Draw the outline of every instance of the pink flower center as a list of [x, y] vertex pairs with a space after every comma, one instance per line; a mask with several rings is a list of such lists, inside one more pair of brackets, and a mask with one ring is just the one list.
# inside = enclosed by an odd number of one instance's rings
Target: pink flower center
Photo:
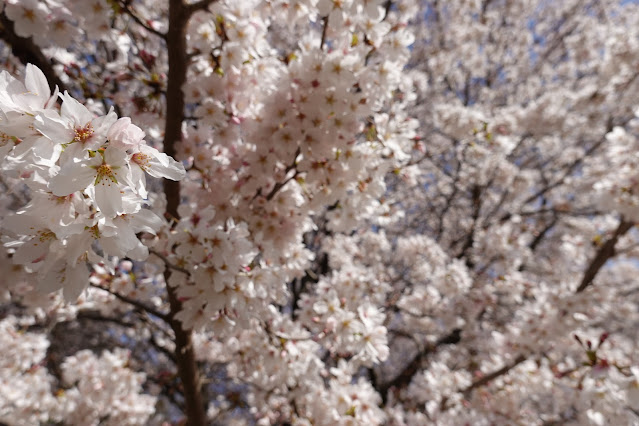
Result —
[[23, 13], [23, 17], [28, 20], [32, 22], [36, 21], [35, 20], [35, 14], [33, 10], [31, 9], [25, 8]]
[[83, 127], [76, 127], [74, 130], [75, 133], [74, 142], [77, 142], [84, 143], [91, 138], [91, 137], [94, 133], [93, 125], [90, 122]]
[[140, 152], [139, 152], [132, 155], [131, 160], [144, 170], [147, 170], [149, 167], [149, 156]]
[[45, 242], [51, 240], [56, 239], [56, 234], [49, 230], [41, 230], [37, 232], [37, 237], [40, 242]]
[[112, 169], [109, 165], [105, 164], [101, 164], [97, 169], [96, 184], [106, 179], [111, 181], [117, 184], [117, 180]]

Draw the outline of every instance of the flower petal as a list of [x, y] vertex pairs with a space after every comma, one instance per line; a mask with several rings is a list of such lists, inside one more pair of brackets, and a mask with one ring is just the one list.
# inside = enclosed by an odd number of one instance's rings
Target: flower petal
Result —
[[86, 189], [96, 177], [96, 171], [86, 162], [78, 163], [68, 162], [57, 175], [52, 178], [49, 184], [49, 188], [54, 195], [59, 196], [66, 196], [75, 192]]
[[26, 67], [25, 84], [26, 88], [33, 94], [39, 97], [42, 101], [43, 106], [50, 97], [50, 89], [46, 78], [42, 71], [37, 67], [29, 63]]
[[96, 182], [95, 187], [95, 202], [97, 206], [104, 215], [105, 217], [110, 218], [117, 216], [117, 214], [123, 212], [122, 195], [120, 191], [120, 185], [107, 177], [103, 177], [100, 181]]

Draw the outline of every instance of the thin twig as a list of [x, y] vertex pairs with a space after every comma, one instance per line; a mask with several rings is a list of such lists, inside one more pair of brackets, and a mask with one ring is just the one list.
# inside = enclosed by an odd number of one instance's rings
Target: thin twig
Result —
[[267, 200], [272, 200], [273, 198], [281, 188], [283, 188], [286, 184], [292, 180], [297, 177], [298, 172], [296, 171], [293, 175], [284, 181], [282, 182], [278, 182], [271, 191], [266, 197]]
[[161, 259], [165, 264], [167, 267], [174, 270], [185, 274], [189, 276], [190, 276], [190, 272], [186, 269], [176, 265], [172, 263], [163, 255], [155, 250], [151, 249], [149, 249], [149, 253], [154, 255]]
[[147, 305], [135, 299], [125, 296], [106, 287], [91, 283], [90, 286], [100, 289], [109, 293], [116, 297], [118, 299], [124, 302], [134, 306], [140, 309], [165, 321], [169, 321], [168, 315], [159, 311], [154, 308]]
[[131, 328], [135, 327], [135, 323], [128, 322], [120, 318], [111, 317], [103, 316], [99, 312], [90, 310], [83, 310], [78, 312], [77, 317], [79, 319], [85, 319], [93, 321], [104, 322], [108, 322], [113, 323], [122, 327]]
[[487, 374], [475, 381], [461, 392], [467, 397], [474, 389], [478, 388], [487, 384], [493, 380], [507, 373], [518, 365], [525, 361], [527, 358], [523, 355], [519, 355], [514, 361], [495, 371], [491, 373]]
[[417, 352], [414, 356], [394, 378], [387, 382], [379, 384], [377, 390], [385, 404], [388, 399], [388, 392], [393, 388], [399, 389], [404, 388], [409, 385], [413, 378], [420, 370], [422, 362], [430, 354], [436, 351], [441, 345], [456, 344], [461, 340], [462, 329], [455, 329], [448, 334], [442, 337], [433, 344], [425, 347]]
[[167, 35], [153, 28], [142, 20], [133, 10], [129, 8], [129, 4], [123, 0], [119, 0], [119, 5], [121, 6], [121, 10], [134, 20], [137, 24], [141, 26], [149, 32], [156, 35], [162, 39], [166, 39]]
[[327, 16], [326, 16], [322, 18], [323, 26], [321, 40], [320, 45], [320, 49], [323, 50], [326, 38], [326, 36], [328, 25], [328, 21], [329, 17]]
[[210, 5], [216, 2], [218, 0], [201, 0], [197, 2], [192, 4], [186, 5], [186, 10], [189, 15], [194, 13], [198, 11], [207, 9]]
[[[287, 183], [296, 178], [299, 172], [295, 170], [295, 173], [290, 177], [286, 179], [282, 182], [277, 182], [269, 193], [265, 197], [268, 201], [272, 200], [279, 190], [284, 187]], [[285, 177], [290, 171], [296, 169], [297, 163], [297, 158], [301, 152], [300, 148], [298, 147], [295, 153], [294, 158], [292, 163], [286, 167], [284, 173]], [[258, 197], [261, 193], [261, 187], [253, 198], [253, 200]]]
[[23, 64], [31, 63], [39, 68], [45, 75], [52, 91], [56, 86], [63, 92], [69, 89], [62, 81], [54, 70], [50, 60], [44, 54], [40, 48], [34, 43], [32, 38], [26, 38], [18, 36], [15, 32], [14, 27], [14, 23], [2, 12], [0, 15], [0, 38], [6, 42], [11, 46], [12, 52]]
[[609, 259], [616, 255], [615, 246], [621, 236], [628, 232], [634, 225], [634, 222], [627, 221], [622, 218], [617, 228], [614, 232], [613, 236], [602, 245], [589, 265], [576, 292], [577, 293], [583, 292], [587, 288], [593, 283], [594, 279], [599, 271]]

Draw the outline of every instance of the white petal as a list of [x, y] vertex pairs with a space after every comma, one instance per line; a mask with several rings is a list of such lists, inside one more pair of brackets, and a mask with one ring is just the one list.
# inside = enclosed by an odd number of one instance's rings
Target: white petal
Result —
[[0, 74], [0, 108], [4, 108], [13, 109], [14, 103], [10, 95], [9, 88], [17, 83], [20, 84], [15, 77], [14, 77], [6, 71], [3, 70]]
[[176, 181], [182, 180], [186, 174], [183, 164], [149, 146], [141, 145], [140, 148], [141, 152], [148, 156], [149, 156], [149, 163], [148, 168], [146, 168], [147, 173], [152, 176], [158, 178], [167, 178]]
[[129, 117], [125, 117], [118, 120], [112, 125], [108, 132], [107, 137], [111, 143], [124, 150], [137, 148], [146, 135], [139, 127], [132, 124]]
[[130, 172], [130, 178], [131, 185], [134, 189], [139, 195], [141, 197], [145, 199], [148, 197], [148, 193], [146, 190], [146, 183], [145, 174], [143, 170], [135, 163], [131, 163], [129, 168]]
[[49, 86], [47, 80], [45, 76], [41, 70], [35, 66], [29, 63], [26, 67], [25, 84], [26, 88], [32, 93], [36, 95], [43, 100], [42, 104], [43, 106], [50, 96], [50, 91]]
[[137, 246], [133, 249], [127, 252], [126, 256], [131, 259], [137, 261], [143, 261], [147, 259], [149, 254], [149, 252], [148, 248], [138, 241], [138, 242]]
[[41, 133], [55, 143], [64, 144], [72, 142], [75, 136], [73, 131], [68, 127], [68, 123], [56, 112], [53, 110], [43, 110], [34, 118], [34, 127]]
[[134, 249], [140, 243], [137, 237], [129, 225], [124, 221], [118, 221], [118, 234], [112, 237], [101, 238], [100, 243], [105, 252], [110, 255], [119, 256], [123, 256], [129, 251]]
[[17, 249], [12, 258], [12, 261], [17, 264], [22, 264], [26, 265], [40, 261], [48, 254], [49, 250], [50, 241], [40, 241], [40, 237], [36, 236]]
[[62, 277], [63, 295], [66, 301], [75, 302], [82, 293], [88, 286], [89, 282], [89, 272], [87, 266], [82, 262], [74, 267], [67, 265], [63, 276]]
[[104, 159], [105, 163], [111, 166], [122, 166], [126, 164], [127, 156], [126, 152], [114, 146], [110, 145], [108, 146], [104, 153]]
[[96, 204], [105, 217], [112, 218], [123, 211], [122, 195], [120, 191], [120, 185], [107, 178], [102, 178], [95, 186], [95, 200]]
[[71, 119], [77, 126], [84, 126], [91, 122], [94, 116], [87, 108], [72, 97], [66, 92], [59, 97], [63, 100], [61, 108], [61, 114], [63, 117]]
[[34, 230], [39, 230], [43, 229], [43, 225], [42, 220], [38, 217], [23, 213], [16, 213], [18, 214], [9, 215], [2, 219], [2, 227], [17, 234], [30, 235], [34, 233]]
[[66, 164], [58, 174], [52, 178], [49, 184], [49, 188], [54, 195], [59, 196], [66, 196], [72, 193], [86, 189], [96, 177], [96, 170], [94, 169], [86, 162], [79, 163], [67, 162]]
[[136, 232], [146, 232], [154, 234], [162, 227], [164, 223], [163, 219], [156, 214], [150, 210], [146, 209], [142, 209], [132, 217], [131, 221], [131, 225]]
[[112, 106], [107, 115], [94, 118], [91, 122], [92, 125], [96, 134], [100, 135], [101, 138], [106, 138], [109, 130], [112, 126], [118, 120], [117, 115], [114, 110]]
[[73, 266], [82, 262], [78, 262], [79, 259], [83, 258], [83, 255], [87, 252], [91, 253], [91, 246], [95, 240], [95, 238], [91, 230], [84, 229], [83, 232], [73, 235], [69, 238], [64, 255], [68, 263]]

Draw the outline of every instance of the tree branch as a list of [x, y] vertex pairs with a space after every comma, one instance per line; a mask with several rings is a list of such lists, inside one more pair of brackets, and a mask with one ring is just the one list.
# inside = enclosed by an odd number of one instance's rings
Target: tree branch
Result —
[[167, 34], [161, 32], [153, 28], [148, 24], [143, 21], [133, 10], [129, 8], [129, 4], [130, 5], [128, 1], [120, 0], [119, 3], [122, 11], [127, 15], [133, 19], [136, 23], [142, 27], [147, 31], [165, 40], [166, 40]]
[[[272, 200], [279, 190], [280, 190], [289, 182], [297, 177], [298, 171], [296, 170], [294, 174], [282, 182], [277, 182], [272, 189], [269, 194], [265, 197], [268, 201]], [[287, 167], [285, 171], [285, 175], [289, 173], [292, 170], [296, 168], [297, 162], [296, 164], [297, 158], [301, 150], [298, 148], [295, 155], [295, 158], [292, 164]]]
[[176, 290], [167, 284], [167, 292], [171, 309], [171, 318], [169, 323], [175, 334], [175, 360], [182, 385], [185, 402], [185, 413], [187, 420], [187, 425], [192, 426], [206, 426], [206, 417], [202, 395], [200, 375], [195, 356], [191, 331], [183, 328], [181, 322], [174, 316], [182, 310], [182, 305], [177, 296]]
[[165, 321], [169, 321], [168, 315], [159, 311], [154, 308], [147, 305], [135, 299], [125, 296], [106, 287], [91, 283], [90, 286], [104, 291], [109, 293], [114, 296], [118, 299], [122, 301], [138, 308]]
[[128, 322], [120, 318], [110, 317], [105, 316], [101, 315], [99, 311], [87, 310], [82, 310], [78, 312], [76, 317], [79, 319], [85, 319], [99, 322], [103, 322], [112, 323], [118, 325], [122, 327], [131, 328], [135, 327], [135, 324], [131, 322]]
[[457, 256], [458, 260], [466, 257], [466, 264], [471, 271], [475, 267], [474, 263], [468, 255], [468, 251], [472, 248], [474, 241], [477, 224], [480, 215], [481, 205], [482, 207], [481, 198], [482, 191], [480, 185], [474, 185], [472, 189], [472, 200], [473, 206], [472, 221], [472, 225], [461, 251]]
[[167, 267], [174, 270], [185, 274], [189, 276], [192, 274], [186, 269], [178, 266], [172, 263], [163, 255], [157, 251], [152, 249], [149, 249], [149, 253], [150, 253], [160, 258]]
[[[528, 358], [520, 354], [514, 361], [497, 370], [482, 377], [473, 382], [467, 388], [458, 390], [458, 391], [464, 395], [464, 398], [468, 399], [472, 391], [482, 386], [486, 385], [493, 380], [507, 373]], [[443, 411], [451, 407], [447, 404], [449, 397], [444, 395], [440, 402], [440, 410]]]
[[397, 376], [388, 382], [381, 384], [377, 389], [381, 396], [384, 403], [386, 403], [388, 398], [388, 391], [392, 388], [402, 388], [409, 385], [414, 375], [419, 371], [421, 363], [428, 355], [436, 350], [439, 346], [447, 344], [457, 344], [461, 339], [461, 329], [454, 329], [451, 333], [441, 338], [434, 344], [428, 346], [419, 352], [411, 359]]
[[634, 223], [625, 220], [621, 218], [620, 222], [612, 237], [602, 245], [589, 265], [576, 292], [576, 293], [580, 293], [590, 286], [599, 271], [609, 259], [615, 256], [615, 246], [619, 238], [629, 231], [633, 227]]
[[478, 388], [487, 384], [493, 380], [507, 373], [521, 363], [526, 360], [526, 357], [520, 354], [514, 361], [497, 370], [482, 377], [475, 381], [461, 392], [467, 397], [474, 389]]
[[68, 88], [57, 75], [49, 59], [45, 56], [40, 48], [33, 42], [32, 38], [24, 38], [17, 35], [14, 29], [14, 24], [3, 11], [0, 15], [0, 38], [10, 45], [13, 54], [24, 64], [30, 63], [38, 67], [45, 75], [52, 91], [57, 87], [63, 92], [68, 90]]
[[450, 193], [446, 198], [445, 204], [443, 210], [439, 214], [439, 219], [437, 231], [435, 238], [435, 241], [440, 242], [444, 229], [444, 223], [445, 217], [449, 210], [452, 206], [452, 201], [456, 196], [459, 191], [459, 181], [461, 174], [462, 165], [465, 158], [465, 154], [466, 150], [469, 145], [465, 145], [462, 149], [461, 158], [458, 159], [452, 184], [453, 189]]
[[200, 0], [200, 1], [185, 6], [188, 15], [190, 15], [198, 11], [202, 10], [206, 10], [209, 6], [217, 1], [218, 0]]
[[[168, 156], [175, 157], [177, 145], [182, 140], [182, 124], [184, 117], [185, 102], [182, 89], [186, 79], [188, 64], [186, 36], [186, 26], [195, 6], [205, 4], [201, 2], [188, 6], [184, 5], [181, 0], [169, 0], [169, 26], [166, 39], [168, 58], [168, 80], [166, 94], [165, 134], [163, 143], [164, 151]], [[201, 382], [192, 341], [191, 331], [184, 329], [181, 323], [175, 316], [182, 310], [182, 304], [177, 295], [177, 290], [168, 284], [172, 272], [168, 267], [165, 272], [166, 289], [170, 306], [169, 323], [175, 334], [175, 359], [182, 385], [185, 404], [185, 414], [188, 426], [204, 426], [206, 422], [206, 414], [202, 394]], [[166, 212], [168, 217], [174, 220], [179, 220], [178, 208], [180, 201], [180, 185], [178, 181], [164, 180], [164, 191], [167, 202]]]
[[328, 21], [329, 17], [327, 16], [326, 16], [322, 18], [322, 20], [323, 26], [321, 39], [320, 44], [320, 49], [323, 50], [326, 38], [328, 25]]

